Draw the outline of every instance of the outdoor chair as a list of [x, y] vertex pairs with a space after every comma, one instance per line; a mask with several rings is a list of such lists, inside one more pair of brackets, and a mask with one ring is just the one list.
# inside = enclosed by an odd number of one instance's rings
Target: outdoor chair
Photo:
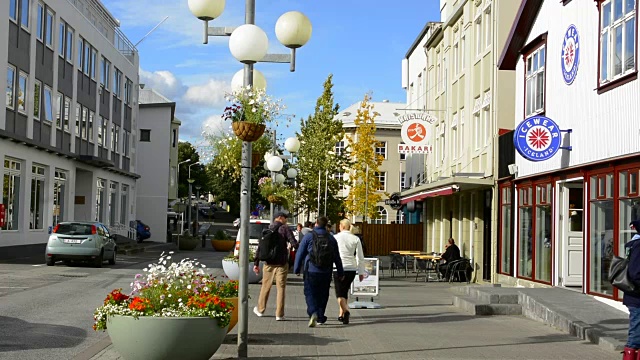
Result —
[[404, 270], [405, 274], [405, 278], [407, 275], [407, 270], [404, 257], [398, 254], [390, 254], [390, 263], [391, 277], [394, 277], [394, 274], [396, 270]]
[[447, 281], [451, 282], [452, 276], [454, 272], [454, 270], [457, 264], [464, 260], [465, 259], [457, 259], [459, 260], [455, 260], [448, 262], [445, 263], [446, 267], [446, 269], [442, 279], [443, 281]]
[[418, 281], [419, 274], [422, 272], [426, 273], [425, 274], [425, 282], [428, 282], [430, 277], [430, 273], [435, 274], [437, 278], [437, 275], [436, 264], [434, 261], [430, 260], [426, 260], [416, 259], [416, 281]]
[[469, 259], [463, 258], [455, 263], [452, 267], [451, 272], [449, 279], [450, 284], [454, 279], [457, 281], [462, 281], [462, 277], [464, 274], [464, 278], [467, 283], [470, 283], [470, 270], [473, 270]]

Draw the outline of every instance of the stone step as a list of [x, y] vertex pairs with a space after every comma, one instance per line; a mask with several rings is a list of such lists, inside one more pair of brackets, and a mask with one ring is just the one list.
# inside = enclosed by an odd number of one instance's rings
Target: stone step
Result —
[[480, 301], [474, 297], [458, 295], [453, 297], [453, 305], [473, 315], [479, 316], [500, 315], [522, 315], [522, 306], [515, 304], [499, 304], [501, 303], [492, 304]]

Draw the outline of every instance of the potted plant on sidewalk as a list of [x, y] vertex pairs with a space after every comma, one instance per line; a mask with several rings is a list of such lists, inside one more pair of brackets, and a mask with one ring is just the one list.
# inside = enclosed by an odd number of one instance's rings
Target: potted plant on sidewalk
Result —
[[212, 247], [217, 251], [225, 251], [227, 252], [233, 250], [235, 245], [235, 240], [230, 236], [223, 230], [218, 230], [213, 236], [211, 240]]
[[[240, 271], [239, 264], [239, 257], [232, 252], [222, 260], [222, 265], [226, 276], [231, 280], [239, 280]], [[253, 269], [255, 258], [255, 251], [250, 248], [249, 265], [249, 272], [248, 283], [258, 283], [262, 278], [262, 271], [258, 274], [253, 273]]]
[[226, 100], [232, 103], [230, 106], [226, 107], [222, 116], [223, 120], [232, 120], [232, 128], [236, 136], [244, 141], [253, 142], [260, 138], [264, 132], [266, 127], [266, 123], [270, 122], [277, 118], [285, 108], [281, 100], [275, 100], [271, 96], [267, 95], [264, 89], [258, 89], [248, 86], [239, 89], [227, 95]]
[[224, 282], [218, 282], [218, 294], [225, 302], [233, 305], [233, 309], [231, 313], [231, 316], [228, 328], [227, 333], [231, 331], [234, 328], [238, 321], [238, 287], [239, 289], [238, 281], [231, 280]]
[[153, 360], [175, 359], [198, 360], [209, 359], [218, 349], [226, 335], [233, 308], [232, 304], [222, 297], [230, 295], [226, 285], [216, 282], [214, 277], [204, 271], [206, 266], [193, 260], [184, 259], [178, 263], [171, 261], [171, 251], [168, 255], [162, 254], [158, 262], [144, 269], [144, 275], [139, 273], [131, 284], [132, 292], [126, 296], [120, 289], [113, 290], [94, 314], [94, 330], [107, 330], [115, 348], [123, 358]]

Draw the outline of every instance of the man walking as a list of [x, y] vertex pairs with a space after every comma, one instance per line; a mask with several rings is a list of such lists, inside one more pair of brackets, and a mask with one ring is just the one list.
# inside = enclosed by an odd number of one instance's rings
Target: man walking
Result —
[[[285, 295], [287, 276], [289, 268], [288, 259], [289, 253], [289, 249], [297, 246], [297, 240], [287, 225], [288, 214], [281, 212], [277, 213], [273, 223], [269, 227], [270, 230], [278, 234], [278, 241], [276, 245], [274, 258], [267, 261], [263, 268], [263, 274], [262, 285], [257, 305], [253, 310], [258, 317], [262, 317], [264, 314], [272, 285], [275, 279], [277, 290], [276, 320], [280, 321], [284, 320]], [[260, 261], [257, 255], [261, 252], [259, 246], [255, 258], [254, 267], [254, 271], [257, 275], [260, 271], [259, 264]]]
[[337, 242], [333, 236], [328, 232], [326, 228], [328, 221], [326, 217], [318, 217], [315, 228], [303, 238], [297, 254], [294, 266], [294, 274], [299, 275], [302, 271], [304, 274], [304, 291], [307, 308], [307, 313], [310, 318], [309, 323], [309, 327], [314, 327], [318, 324], [324, 324], [328, 318], [324, 315], [329, 297], [329, 293], [333, 266], [335, 262], [337, 275], [340, 279], [344, 277], [344, 273]]

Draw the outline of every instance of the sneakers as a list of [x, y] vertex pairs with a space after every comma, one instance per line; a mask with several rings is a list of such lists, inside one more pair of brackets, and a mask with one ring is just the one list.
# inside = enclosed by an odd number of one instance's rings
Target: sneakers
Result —
[[280, 317], [276, 316], [276, 321], [285, 321], [285, 317], [284, 316]]
[[313, 314], [310, 318], [308, 326], [311, 327], [316, 327], [317, 323], [317, 315], [315, 314]]
[[263, 313], [259, 312], [258, 308], [256, 307], [254, 307], [253, 310], [254, 314], [259, 317], [263, 317], [264, 315]]

